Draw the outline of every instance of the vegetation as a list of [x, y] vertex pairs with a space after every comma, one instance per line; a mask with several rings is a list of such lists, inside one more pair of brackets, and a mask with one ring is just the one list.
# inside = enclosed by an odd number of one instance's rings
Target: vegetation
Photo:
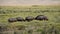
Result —
[[[6, 27], [7, 30], [0, 32], [1, 34], [56, 34], [60, 34], [60, 6], [39, 6], [36, 5], [32, 6], [0, 6], [0, 25], [1, 27], [0, 28], [3, 27], [4, 30]], [[24, 21], [20, 22], [16, 21], [18, 22], [9, 23], [8, 20], [10, 18], [15, 18], [20, 16], [24, 18], [24, 20], [26, 16], [31, 16], [36, 17], [38, 15], [44, 15], [48, 17], [48, 21], [44, 21], [34, 20], [29, 22], [25, 21], [24, 23]], [[52, 32], [52, 30], [55, 30], [55, 32], [53, 33]], [[3, 24], [4, 26], [1, 25]], [[0, 31], [1, 31], [2, 30], [0, 30]]]

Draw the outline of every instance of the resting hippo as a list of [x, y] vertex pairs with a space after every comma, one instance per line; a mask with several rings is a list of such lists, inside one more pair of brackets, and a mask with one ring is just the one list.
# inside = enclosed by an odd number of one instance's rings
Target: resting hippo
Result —
[[34, 17], [30, 16], [28, 16], [24, 19], [27, 21], [31, 21], [34, 20]]
[[49, 19], [45, 16], [43, 15], [39, 15], [34, 19], [39, 20], [47, 20]]
[[24, 18], [20, 17], [15, 18], [18, 20], [16, 21], [25, 21]]
[[18, 20], [15, 18], [10, 18], [9, 17], [8, 22], [16, 22]]

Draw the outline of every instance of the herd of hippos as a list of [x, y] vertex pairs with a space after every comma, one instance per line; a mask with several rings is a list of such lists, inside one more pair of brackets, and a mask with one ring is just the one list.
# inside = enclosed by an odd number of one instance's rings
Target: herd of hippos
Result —
[[11, 18], [8, 19], [8, 22], [12, 22], [23, 21], [28, 21], [29, 22], [33, 20], [42, 20], [40, 21], [44, 20], [48, 21], [48, 20], [47, 16], [43, 15], [39, 15], [34, 18], [33, 16], [27, 16], [25, 19], [21, 17]]

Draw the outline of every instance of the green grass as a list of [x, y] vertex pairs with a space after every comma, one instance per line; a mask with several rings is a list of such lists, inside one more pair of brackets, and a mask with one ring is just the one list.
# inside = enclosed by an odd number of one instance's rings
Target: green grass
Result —
[[[26, 7], [20, 6], [13, 6], [15, 7], [11, 6], [0, 6], [0, 23], [2, 23], [9, 24], [9, 27], [12, 27], [10, 26], [15, 27], [21, 25], [26, 26], [27, 30], [32, 29], [33, 29], [34, 32], [42, 31], [43, 29], [43, 25], [44, 27], [46, 23], [47, 29], [48, 29], [53, 26], [56, 26], [54, 27], [60, 30], [60, 26], [59, 28], [60, 24], [60, 6], [36, 6], [38, 7], [27, 6], [29, 7], [25, 6]], [[9, 21], [8, 23], [8, 19], [13, 17], [14, 18], [19, 17], [23, 17], [25, 19], [26, 16], [31, 16], [36, 17], [38, 15], [43, 15], [47, 16], [49, 20], [47, 21], [40, 21], [34, 20], [30, 22], [25, 21], [27, 22], [15, 22], [10, 24]], [[51, 24], [52, 24], [52, 25], [51, 26]], [[59, 32], [60, 32], [60, 31], [59, 30]]]

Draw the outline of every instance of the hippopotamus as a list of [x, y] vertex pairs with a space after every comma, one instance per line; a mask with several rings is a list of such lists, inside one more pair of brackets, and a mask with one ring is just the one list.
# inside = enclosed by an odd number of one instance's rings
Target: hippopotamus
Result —
[[32, 16], [28, 16], [24, 19], [27, 21], [31, 21], [34, 20], [34, 17]]
[[38, 15], [35, 19], [36, 20], [48, 20], [47, 16], [42, 15]]
[[8, 22], [16, 22], [18, 20], [15, 18], [10, 18], [9, 17]]
[[16, 21], [25, 21], [24, 18], [20, 17], [15, 18], [18, 20]]

